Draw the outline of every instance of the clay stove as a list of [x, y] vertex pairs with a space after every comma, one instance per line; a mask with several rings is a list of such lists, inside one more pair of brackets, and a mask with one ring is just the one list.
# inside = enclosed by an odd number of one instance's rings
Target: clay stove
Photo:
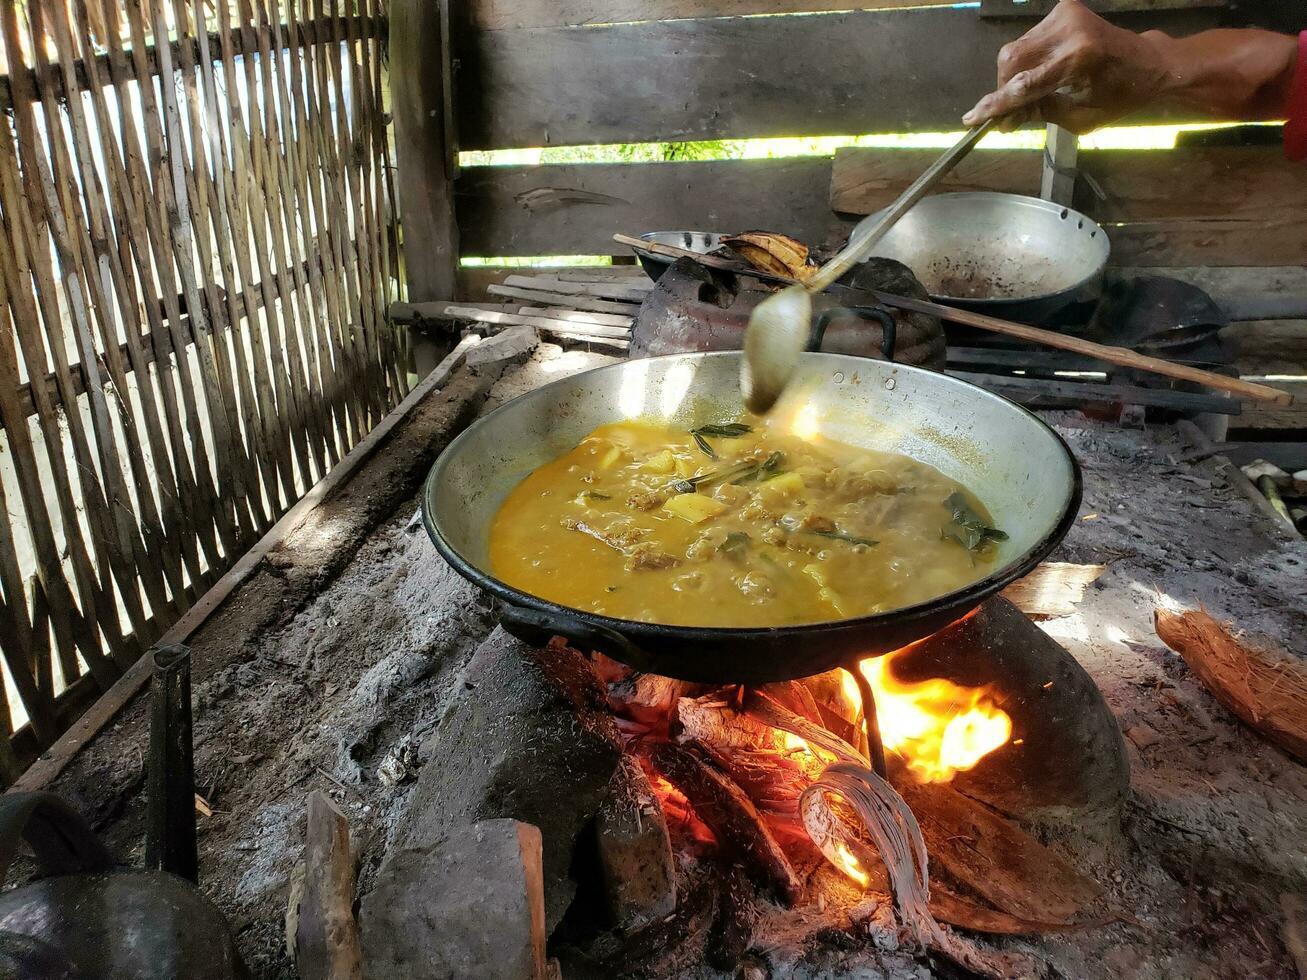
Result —
[[[998, 936], [1060, 931], [1103, 920], [1099, 886], [1032, 835], [1087, 832], [1114, 822], [1129, 781], [1124, 749], [1115, 721], [1083, 668], [1011, 603], [998, 597], [924, 642], [848, 670], [754, 688], [695, 684], [632, 670], [599, 654], [584, 655], [556, 641], [539, 649], [497, 632], [472, 659], [457, 698], [434, 734], [433, 754], [447, 768], [424, 767], [401, 837], [436, 840], [454, 824], [505, 816], [535, 824], [542, 832], [546, 933], [566, 976], [686, 976], [705, 964], [744, 976], [780, 945], [822, 950], [826, 939], [863, 929], [883, 956], [912, 947], [983, 976], [1021, 975], [1030, 964], [965, 935]], [[887, 784], [872, 775], [867, 760], [883, 753]], [[862, 710], [864, 691], [874, 693], [876, 726]]]

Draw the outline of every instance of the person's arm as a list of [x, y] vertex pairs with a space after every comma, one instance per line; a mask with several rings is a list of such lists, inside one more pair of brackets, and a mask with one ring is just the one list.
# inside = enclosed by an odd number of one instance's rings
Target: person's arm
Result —
[[1297, 38], [1261, 30], [1212, 30], [1179, 40], [1156, 30], [1139, 34], [1110, 25], [1077, 0], [1063, 0], [1032, 30], [999, 51], [997, 89], [980, 100], [962, 119], [969, 126], [997, 117], [1021, 119], [1034, 114], [1081, 134], [1151, 104], [1184, 105], [1217, 120], [1254, 120], [1284, 118], [1288, 110], [1298, 48]]

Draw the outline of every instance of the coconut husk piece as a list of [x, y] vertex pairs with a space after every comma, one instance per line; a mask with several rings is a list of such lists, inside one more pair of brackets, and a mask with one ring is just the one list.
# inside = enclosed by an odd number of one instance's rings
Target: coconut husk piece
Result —
[[1161, 640], [1178, 653], [1218, 701], [1253, 729], [1300, 761], [1307, 762], [1307, 665], [1266, 639], [1255, 642], [1235, 637], [1227, 627], [1202, 609], [1173, 613], [1159, 608], [1155, 612], [1155, 628]]

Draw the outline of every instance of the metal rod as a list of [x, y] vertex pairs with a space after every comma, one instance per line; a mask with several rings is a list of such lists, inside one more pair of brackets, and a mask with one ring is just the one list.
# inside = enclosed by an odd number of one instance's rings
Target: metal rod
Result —
[[177, 644], [156, 648], [152, 653], [151, 729], [147, 778], [148, 792], [145, 863], [147, 867], [167, 871], [194, 882], [198, 880], [189, 647]]
[[873, 771], [883, 779], [888, 780], [884, 747], [879, 728], [875, 696], [869, 682], [856, 663], [849, 669], [855, 679], [862, 701], [863, 722]]

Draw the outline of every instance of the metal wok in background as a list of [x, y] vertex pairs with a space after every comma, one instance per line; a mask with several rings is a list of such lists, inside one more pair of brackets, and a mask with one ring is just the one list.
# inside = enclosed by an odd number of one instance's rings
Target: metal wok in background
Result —
[[1091, 305], [1098, 299], [1110, 250], [1107, 234], [1095, 221], [1076, 211], [1038, 198], [993, 192], [962, 192], [934, 195], [921, 201], [887, 233], [871, 254], [896, 259], [911, 268], [937, 302], [1036, 325], [1083, 322]]
[[739, 416], [739, 352], [713, 352], [628, 360], [563, 379], [518, 397], [472, 425], [449, 446], [434, 465], [423, 490], [423, 520], [440, 554], [461, 574], [505, 602], [504, 628], [533, 643], [559, 634], [583, 649], [595, 649], [638, 669], [692, 681], [762, 683], [806, 676], [894, 650], [939, 630], [1032, 569], [1062, 539], [1073, 520], [1081, 497], [1080, 472], [1067, 446], [1045, 423], [1019, 406], [965, 382], [917, 368], [844, 355], [817, 353], [803, 354], [797, 377], [774, 412], [814, 415], [824, 435], [854, 445], [902, 453], [932, 465], [975, 492], [1010, 539], [1002, 543], [991, 573], [983, 580], [919, 604], [864, 617], [784, 627], [705, 628], [622, 620], [569, 608], [517, 590], [493, 577], [488, 560], [488, 532], [497, 510], [511, 490], [536, 467], [570, 450], [597, 425], [651, 415], [687, 426]]

